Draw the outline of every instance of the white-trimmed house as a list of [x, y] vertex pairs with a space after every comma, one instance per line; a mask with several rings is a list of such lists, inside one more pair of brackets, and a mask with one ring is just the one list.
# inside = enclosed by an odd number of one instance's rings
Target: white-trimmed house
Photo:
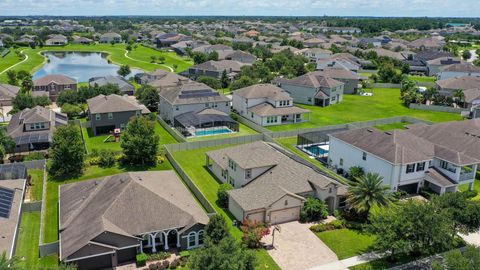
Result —
[[296, 106], [294, 106], [292, 97], [282, 89], [272, 84], [259, 84], [239, 89], [233, 92], [233, 108], [238, 114], [255, 123], [262, 126], [271, 126], [276, 125], [298, 123], [308, 121], [310, 117], [310, 111]]

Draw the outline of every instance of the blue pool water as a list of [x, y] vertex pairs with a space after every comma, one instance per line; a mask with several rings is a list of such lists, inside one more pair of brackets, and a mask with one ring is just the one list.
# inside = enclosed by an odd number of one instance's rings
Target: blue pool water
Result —
[[317, 145], [313, 145], [303, 148], [307, 151], [315, 155], [315, 156], [319, 156], [327, 154], [329, 152], [326, 150], [321, 148]]
[[231, 133], [233, 132], [230, 129], [226, 128], [220, 128], [218, 129], [209, 129], [197, 131], [195, 132], [195, 136], [206, 136], [215, 135]]

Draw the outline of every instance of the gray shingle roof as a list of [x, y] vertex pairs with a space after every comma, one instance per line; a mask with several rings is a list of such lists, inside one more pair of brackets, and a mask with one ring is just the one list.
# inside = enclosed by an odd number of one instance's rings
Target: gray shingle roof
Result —
[[115, 94], [111, 94], [107, 96], [103, 95], [99, 95], [95, 97], [88, 99], [87, 102], [88, 107], [91, 114], [100, 113], [118, 112], [131, 111], [140, 111], [143, 113], [148, 113], [150, 112], [145, 106], [141, 104], [135, 99], [125, 96], [120, 96]]
[[15, 236], [17, 232], [17, 225], [20, 220], [19, 211], [23, 201], [23, 195], [25, 184], [26, 179], [16, 179], [14, 180], [0, 180], [0, 188], [2, 188], [13, 191], [14, 195], [11, 206], [10, 211], [9, 217], [7, 218], [0, 217], [0, 254], [6, 251], [7, 258], [13, 255], [12, 253], [12, 247], [14, 247]]
[[311, 112], [309, 110], [294, 106], [284, 107], [275, 107], [270, 104], [269, 103], [265, 102], [249, 108], [248, 111], [252, 112], [260, 116], [276, 116], [285, 115], [300, 114], [307, 113]]
[[67, 76], [59, 74], [51, 74], [53, 75], [48, 75], [40, 78], [33, 81], [35, 87], [36, 86], [44, 86], [48, 85], [53, 82], [57, 84], [64, 85], [76, 84], [77, 82], [76, 80]]
[[[7, 127], [7, 131], [8, 135], [14, 138], [29, 134], [42, 134], [47, 133], [52, 134], [56, 126], [63, 125], [67, 124], [67, 116], [64, 114], [55, 112], [49, 109], [39, 106], [32, 108], [27, 108], [13, 115]], [[42, 122], [50, 122], [50, 130], [44, 130], [24, 131], [24, 123], [39, 123]]]
[[268, 98], [274, 100], [292, 100], [289, 94], [283, 90], [283, 89], [272, 84], [258, 84], [239, 89], [234, 91], [232, 95], [237, 95], [249, 99], [264, 98]]
[[480, 86], [480, 77], [467, 76], [463, 76], [461, 77], [456, 77], [437, 81], [436, 84], [442, 89], [464, 89], [462, 90], [477, 88]]
[[15, 86], [7, 84], [1, 84], [0, 82], [0, 99], [4, 99], [2, 100], [9, 99], [13, 99], [18, 93], [20, 89], [20, 87]]
[[208, 221], [208, 217], [202, 208], [197, 203], [191, 194], [173, 171], [154, 171], [150, 172], [132, 172], [109, 176], [101, 180], [92, 180], [60, 186], [60, 221], [61, 259], [65, 259], [86, 245], [99, 234], [108, 231], [129, 236], [138, 236], [144, 233], [174, 228], [190, 227], [198, 223], [205, 225]]
[[287, 84], [298, 85], [306, 87], [319, 88], [332, 88], [344, 85], [344, 83], [336, 80], [332, 78], [323, 76], [324, 75], [317, 74], [314, 72], [310, 73], [309, 73], [290, 79], [280, 79], [279, 82]]
[[193, 104], [209, 102], [226, 102], [230, 100], [227, 97], [210, 87], [202, 83], [192, 82], [187, 82], [179, 81], [175, 86], [163, 89], [160, 93], [160, 96], [169, 102], [170, 104], [175, 105]]

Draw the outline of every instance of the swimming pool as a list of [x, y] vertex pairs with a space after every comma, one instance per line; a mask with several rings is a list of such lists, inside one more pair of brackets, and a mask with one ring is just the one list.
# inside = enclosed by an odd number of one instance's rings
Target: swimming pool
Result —
[[310, 145], [302, 148], [308, 154], [317, 157], [324, 156], [328, 154], [329, 150], [329, 145], [327, 144], [322, 144], [318, 145]]
[[223, 128], [214, 128], [198, 130], [195, 131], [195, 136], [199, 137], [200, 136], [207, 136], [225, 134], [232, 133], [233, 131], [226, 127], [221, 127]]

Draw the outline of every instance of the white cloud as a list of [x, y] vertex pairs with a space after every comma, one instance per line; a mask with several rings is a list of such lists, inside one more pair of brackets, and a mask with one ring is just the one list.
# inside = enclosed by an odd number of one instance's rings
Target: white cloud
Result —
[[473, 17], [480, 15], [480, 8], [476, 0], [466, 0], [462, 1], [450, 0], [325, 0], [211, 0], [144, 0], [140, 1], [126, 0], [0, 0], [0, 15], [112, 15], [251, 15], [286, 15], [299, 16], [306, 15], [310, 16], [321, 15], [392, 16], [444, 16]]

